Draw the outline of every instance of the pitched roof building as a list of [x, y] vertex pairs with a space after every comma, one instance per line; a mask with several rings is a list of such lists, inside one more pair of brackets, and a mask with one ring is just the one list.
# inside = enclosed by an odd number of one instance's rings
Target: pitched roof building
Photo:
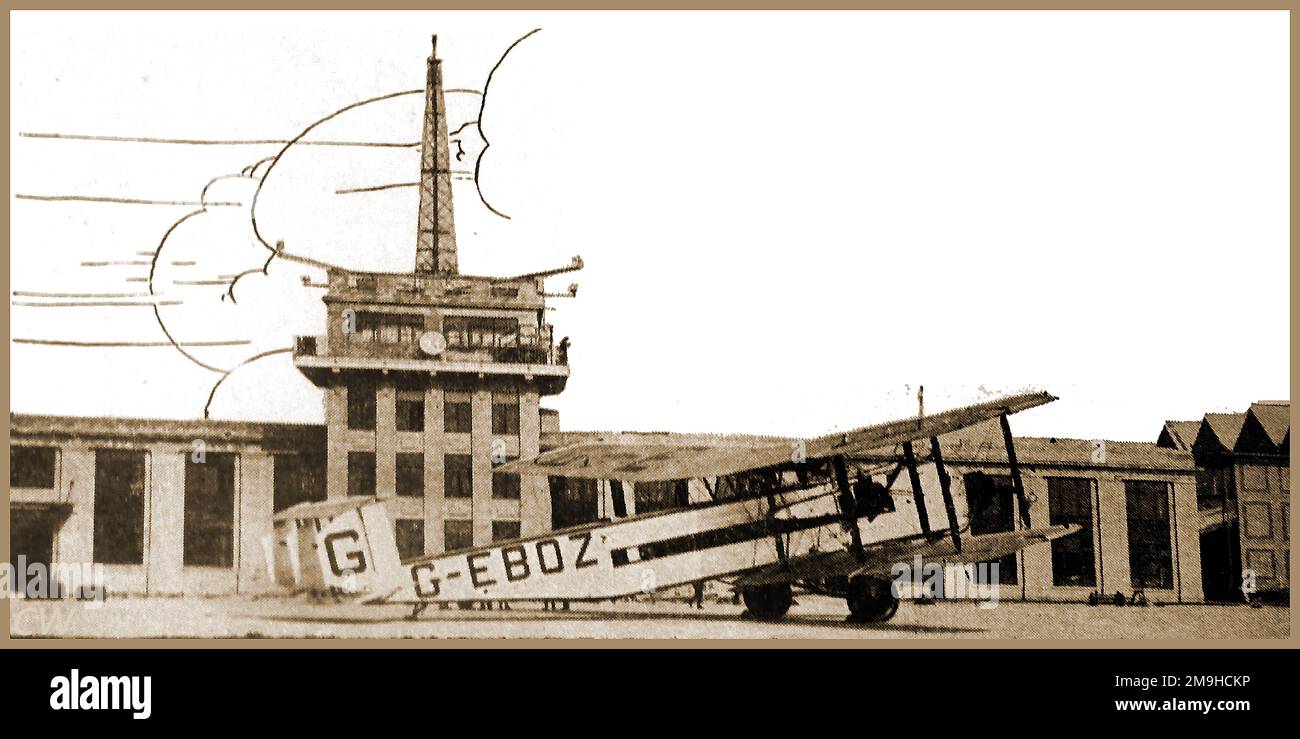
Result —
[[[1289, 521], [1289, 401], [1259, 401], [1240, 413], [1206, 413], [1192, 437], [1191, 422], [1166, 422], [1157, 444], [1170, 450], [1190, 449], [1197, 464], [1197, 499], [1201, 533], [1202, 577], [1208, 600], [1240, 600], [1244, 587], [1260, 593], [1282, 593], [1289, 590]], [[1186, 439], [1194, 439], [1188, 447]]]

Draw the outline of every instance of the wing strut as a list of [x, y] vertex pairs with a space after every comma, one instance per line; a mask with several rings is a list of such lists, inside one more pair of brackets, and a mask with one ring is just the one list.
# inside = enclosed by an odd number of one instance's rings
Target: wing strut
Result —
[[1029, 507], [1021, 476], [1007, 413], [1003, 413], [1000, 417], [1000, 421], [1010, 469], [1010, 474], [1018, 505], [1021, 522], [1025, 529], [1031, 528]]
[[782, 537], [782, 533], [776, 525], [775, 516], [777, 509], [777, 502], [774, 495], [769, 491], [766, 497], [768, 504], [767, 524], [773, 536], [773, 540], [775, 547], [778, 559], [782, 566], [788, 567], [789, 563], [789, 559], [785, 541]]
[[610, 486], [613, 511], [617, 519], [627, 518], [627, 505], [623, 487], [622, 481], [618, 480], [610, 480]]
[[932, 533], [925, 503], [924, 495], [915, 457], [912, 441], [903, 442], [903, 449], [904, 461], [907, 468], [915, 503], [917, 509], [919, 522], [922, 533], [928, 540]]
[[851, 550], [856, 558], [862, 560], [865, 556], [857, 520], [857, 505], [848, 478], [844, 457], [840, 455], [835, 455], [831, 459], [837, 486], [839, 490], [838, 498], [843, 518], [843, 525], [848, 529], [851, 539]]
[[961, 554], [961, 544], [960, 535], [955, 507], [951, 491], [951, 481], [944, 464], [942, 457], [938, 436], [932, 436], [930, 440], [933, 460], [935, 464], [951, 534], [956, 553]]

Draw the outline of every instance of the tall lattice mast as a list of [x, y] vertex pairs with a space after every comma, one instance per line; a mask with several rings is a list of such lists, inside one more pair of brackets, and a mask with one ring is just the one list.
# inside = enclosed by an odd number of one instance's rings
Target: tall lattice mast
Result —
[[422, 135], [420, 192], [415, 269], [416, 273], [431, 273], [454, 274], [458, 273], [458, 262], [452, 203], [450, 154], [441, 69], [436, 50], [437, 36], [432, 37], [433, 52], [428, 59], [425, 110]]

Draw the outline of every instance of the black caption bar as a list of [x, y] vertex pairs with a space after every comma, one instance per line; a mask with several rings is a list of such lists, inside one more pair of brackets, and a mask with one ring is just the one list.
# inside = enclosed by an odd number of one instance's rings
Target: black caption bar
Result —
[[[1086, 720], [1114, 726], [1264, 725], [1291, 713], [1294, 654], [1290, 649], [1202, 650], [866, 648], [863, 642], [847, 641], [840, 647], [809, 649], [708, 648], [704, 651], [664, 648], [673, 644], [650, 642], [643, 648], [569, 649], [561, 641], [533, 649], [509, 648], [421, 648], [427, 646], [468, 646], [463, 643], [414, 641], [400, 648], [249, 649], [241, 647], [194, 649], [9, 649], [4, 652], [5, 714], [12, 721], [32, 720], [49, 729], [68, 723], [126, 722], [135, 726], [307, 728], [369, 725], [386, 734], [409, 727], [452, 731], [461, 721], [491, 719], [494, 736], [511, 727], [536, 733], [542, 726], [611, 726], [605, 721], [625, 721], [633, 705], [648, 718], [704, 714], [723, 721], [730, 730], [785, 715], [813, 730], [857, 730], [882, 718], [919, 728], [941, 716], [986, 716], [1042, 728]], [[150, 677], [146, 699], [141, 678]]]

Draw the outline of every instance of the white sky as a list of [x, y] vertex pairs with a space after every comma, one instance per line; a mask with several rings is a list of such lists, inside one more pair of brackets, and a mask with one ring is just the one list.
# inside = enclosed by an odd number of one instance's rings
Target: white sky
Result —
[[[19, 131], [193, 138], [284, 139], [350, 102], [422, 86], [430, 33], [439, 33], [447, 87], [479, 88], [506, 45], [535, 26], [494, 77], [482, 125], [492, 142], [480, 184], [505, 221], [479, 203], [472, 181], [455, 184], [462, 271], [513, 275], [584, 257], [586, 270], [549, 281], [554, 292], [577, 280], [579, 298], [557, 301], [552, 323], [573, 341], [569, 389], [550, 401], [567, 429], [653, 429], [814, 435], [913, 413], [915, 385], [925, 384], [928, 410], [984, 399], [986, 392], [1045, 387], [1063, 399], [1014, 419], [1018, 434], [1154, 440], [1162, 422], [1289, 396], [1288, 30], [1286, 13], [964, 13], [14, 13], [12, 17], [12, 192], [193, 201], [212, 179], [276, 153], [277, 145], [190, 146], [35, 139]], [[338, 196], [335, 189], [418, 179], [415, 149], [296, 147], [266, 182], [256, 215], [267, 238], [356, 267], [404, 269], [413, 261], [416, 193], [411, 188]], [[167, 227], [194, 207], [13, 200], [10, 287], [21, 292], [123, 293], [146, 290], [147, 265], [80, 266], [83, 261], [149, 261]], [[200, 415], [216, 375], [167, 348], [72, 348], [13, 344], [11, 402], [16, 412], [192, 418]], [[241, 339], [247, 346], [195, 349], [196, 359], [221, 368], [323, 328], [323, 307], [294, 270], [276, 268], [229, 305], [202, 288], [175, 288], [163, 318], [182, 341]], [[169, 280], [261, 267], [247, 211], [257, 181], [231, 178], [214, 184], [208, 199], [245, 205], [213, 208], [176, 229], [165, 250]], [[212, 401], [216, 418], [320, 420], [320, 394], [279, 354], [234, 372]], [[80, 341], [161, 341], [150, 307], [35, 307], [12, 306], [12, 337]], [[407, 96], [342, 115], [313, 134], [320, 138], [417, 141], [419, 96]], [[452, 115], [475, 116], [477, 98], [451, 95]], [[58, 301], [15, 294], [13, 303]]]

